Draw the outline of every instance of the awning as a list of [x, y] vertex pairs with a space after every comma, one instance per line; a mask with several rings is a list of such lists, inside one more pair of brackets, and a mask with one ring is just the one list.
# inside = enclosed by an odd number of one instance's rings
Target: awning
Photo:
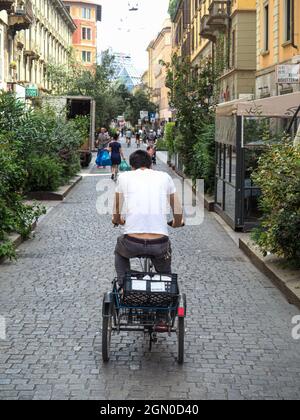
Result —
[[216, 112], [217, 116], [230, 116], [234, 115], [243, 116], [251, 116], [274, 117], [292, 117], [295, 113], [300, 104], [300, 91], [295, 93], [256, 100], [251, 100], [247, 101], [243, 100], [238, 100], [218, 105]]

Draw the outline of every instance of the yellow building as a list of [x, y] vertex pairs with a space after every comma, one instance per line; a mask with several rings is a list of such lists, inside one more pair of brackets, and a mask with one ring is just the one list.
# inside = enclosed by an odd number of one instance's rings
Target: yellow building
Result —
[[[261, 98], [281, 94], [289, 93], [300, 90], [300, 83], [291, 84], [289, 83], [284, 83], [285, 79], [283, 73], [282, 83], [277, 83], [277, 65], [294, 65], [294, 71], [299, 74], [300, 52], [300, 0], [257, 0], [257, 51], [256, 96]], [[287, 77], [291, 67], [282, 67], [283, 71]]]
[[0, 82], [2, 88], [22, 91], [22, 87], [30, 87], [33, 95], [37, 94], [38, 90], [46, 90], [50, 87], [45, 76], [47, 63], [62, 64], [67, 63], [69, 49], [72, 44], [72, 35], [76, 28], [75, 24], [61, 0], [16, 0], [16, 1], [0, 1], [0, 51], [1, 55], [0, 68]]
[[200, 65], [203, 59], [210, 57], [216, 67], [223, 67], [219, 80], [220, 90], [219, 102], [228, 101], [250, 95], [254, 95], [255, 91], [256, 51], [256, 0], [179, 0], [172, 20], [173, 42], [173, 51], [189, 59], [194, 66]]
[[171, 23], [169, 19], [164, 22], [163, 28], [156, 38], [149, 45], [147, 49], [149, 57], [148, 73], [144, 74], [144, 79], [147, 79], [147, 84], [150, 91], [151, 99], [157, 106], [159, 110], [160, 120], [168, 120], [171, 116], [171, 112], [169, 106], [168, 90], [165, 85], [166, 81], [166, 69], [160, 62], [170, 63], [172, 50], [171, 35]]

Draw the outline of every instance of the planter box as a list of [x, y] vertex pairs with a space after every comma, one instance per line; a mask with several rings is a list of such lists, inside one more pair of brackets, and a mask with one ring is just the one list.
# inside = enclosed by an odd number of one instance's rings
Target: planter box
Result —
[[69, 184], [61, 187], [56, 191], [54, 192], [48, 191], [41, 191], [31, 192], [27, 194], [27, 198], [35, 200], [46, 201], [63, 201], [64, 199], [75, 186], [82, 180], [82, 176], [79, 176], [72, 179]]

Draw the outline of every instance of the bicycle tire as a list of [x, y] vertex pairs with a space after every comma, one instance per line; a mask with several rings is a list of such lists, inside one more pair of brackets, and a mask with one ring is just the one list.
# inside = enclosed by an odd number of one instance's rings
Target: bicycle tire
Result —
[[183, 364], [184, 362], [184, 345], [185, 339], [184, 341], [185, 331], [185, 319], [182, 317], [178, 317], [178, 328], [177, 332], [178, 346], [178, 359], [177, 357], [178, 364]]
[[105, 363], [109, 362], [110, 358], [111, 335], [112, 333], [112, 316], [105, 316], [103, 317], [102, 328], [102, 358], [104, 363]]

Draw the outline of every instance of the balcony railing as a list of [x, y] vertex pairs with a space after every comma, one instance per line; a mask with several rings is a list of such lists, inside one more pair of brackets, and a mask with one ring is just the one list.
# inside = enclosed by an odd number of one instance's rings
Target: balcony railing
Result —
[[201, 18], [200, 27], [200, 36], [205, 39], [209, 39], [210, 41], [215, 42], [216, 38], [215, 34], [214, 36], [214, 31], [210, 25], [208, 25], [208, 22], [210, 17], [209, 15], [205, 15]]
[[0, 0], [0, 11], [5, 10], [8, 12], [10, 12], [12, 8], [14, 1], [15, 0]]
[[225, 30], [228, 24], [228, 10], [227, 1], [213, 0], [209, 8], [209, 18], [207, 22], [213, 29], [217, 31], [218, 30], [220, 31]]
[[20, 0], [15, 3], [15, 5], [13, 9], [13, 13], [9, 15], [8, 20], [8, 24], [11, 30], [11, 31], [15, 32], [23, 30], [29, 29], [34, 22], [34, 16], [32, 4], [29, 0], [22, 1]]

